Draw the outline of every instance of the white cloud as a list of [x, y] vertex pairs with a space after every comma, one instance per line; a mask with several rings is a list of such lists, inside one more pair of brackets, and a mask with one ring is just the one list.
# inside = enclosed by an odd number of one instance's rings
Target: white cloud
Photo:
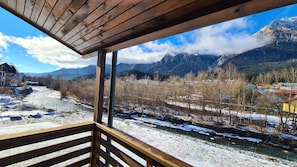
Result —
[[118, 56], [118, 63], [147, 63], [156, 62], [160, 60], [164, 55], [169, 53], [176, 52], [172, 43], [168, 42], [162, 43], [158, 43], [158, 41], [154, 41], [152, 42], [148, 42], [141, 45], [139, 45], [127, 48], [119, 51]]
[[83, 59], [80, 56], [80, 55], [63, 45], [57, 41], [50, 37], [46, 37], [40, 36], [38, 37], [28, 37], [24, 38], [16, 37], [9, 37], [9, 42], [16, 44], [26, 49], [28, 54], [32, 56], [42, 63], [50, 64], [58, 67], [71, 68], [82, 67], [86, 66], [90, 64], [89, 60]]
[[256, 48], [261, 47], [269, 43], [270, 39], [249, 34], [246, 30], [254, 23], [245, 18], [240, 18], [233, 20], [229, 21], [219, 24], [210, 26], [200, 29], [193, 31], [192, 37], [194, 39], [193, 43], [187, 43], [185, 47], [184, 51], [188, 53], [195, 53], [199, 52], [201, 54], [213, 54], [218, 55], [237, 54]]
[[150, 42], [140, 45], [121, 50], [118, 57], [118, 62], [131, 63], [149, 63], [159, 61], [165, 54], [169, 53], [184, 52], [192, 54], [198, 54], [196, 53], [205, 54], [224, 55], [233, 54], [237, 54], [256, 48], [261, 47], [269, 43], [270, 39], [249, 34], [247, 31], [249, 28], [253, 28], [254, 23], [246, 18], [241, 18], [229, 21], [199, 29], [191, 32], [188, 32], [178, 35], [176, 39], [184, 45], [178, 47], [174, 46], [172, 42], [168, 41], [164, 43], [157, 41]]
[[4, 34], [0, 32], [0, 50], [1, 52], [3, 48], [4, 49], [6, 50], [8, 46], [7, 42], [8, 38], [8, 37], [4, 35]]

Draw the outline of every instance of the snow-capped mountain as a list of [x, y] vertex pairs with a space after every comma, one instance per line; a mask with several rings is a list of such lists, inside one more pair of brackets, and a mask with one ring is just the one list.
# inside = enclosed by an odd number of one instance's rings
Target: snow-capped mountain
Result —
[[284, 18], [274, 21], [270, 24], [260, 30], [256, 35], [261, 35], [261, 36], [270, 38], [272, 40], [271, 43], [262, 47], [245, 52], [238, 55], [226, 61], [225, 64], [229, 62], [237, 66], [238, 70], [245, 73], [250, 76], [256, 75], [260, 73], [264, 73], [274, 71], [272, 70], [278, 71], [290, 67], [297, 68], [297, 17], [293, 17], [289, 18]]
[[277, 20], [273, 21], [272, 23], [265, 27], [260, 30], [258, 34], [268, 37], [269, 37], [275, 41], [276, 42], [297, 42], [297, 17], [292, 17], [288, 18], [284, 18]]

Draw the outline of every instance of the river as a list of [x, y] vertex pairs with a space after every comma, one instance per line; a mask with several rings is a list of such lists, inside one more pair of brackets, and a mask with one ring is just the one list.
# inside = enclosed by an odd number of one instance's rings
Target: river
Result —
[[61, 112], [81, 111], [84, 112], [84, 111], [88, 111], [93, 112], [93, 110], [91, 107], [87, 107], [83, 105], [78, 104], [75, 100], [71, 99], [63, 99], [61, 100], [60, 92], [59, 91], [51, 90], [45, 87], [41, 86], [35, 86], [31, 88], [33, 89], [33, 93], [30, 94], [26, 97], [25, 97], [24, 101], [35, 106], [39, 108], [44, 108], [53, 110]]

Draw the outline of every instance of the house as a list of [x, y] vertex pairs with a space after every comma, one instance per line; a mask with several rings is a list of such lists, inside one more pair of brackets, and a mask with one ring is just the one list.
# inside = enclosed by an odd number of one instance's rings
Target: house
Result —
[[13, 81], [13, 80], [15, 77], [15, 75], [17, 72], [15, 67], [6, 63], [7, 62], [0, 62], [0, 86], [10, 86]]
[[283, 103], [283, 111], [295, 113], [296, 115], [297, 111], [297, 97], [296, 97], [289, 99]]

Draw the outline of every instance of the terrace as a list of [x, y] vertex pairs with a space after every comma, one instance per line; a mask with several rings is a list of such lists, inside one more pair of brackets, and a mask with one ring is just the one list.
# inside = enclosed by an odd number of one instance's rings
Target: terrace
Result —
[[[113, 113], [115, 94], [115, 69], [117, 62], [117, 50], [125, 48], [164, 37], [180, 33], [236, 18], [296, 3], [296, 0], [210, 0], [206, 1], [196, 0], [181, 1], [177, 0], [143, 1], [137, 0], [133, 1], [127, 0], [79, 0], [75, 1], [59, 0], [0, 0], [0, 6], [17, 16], [59, 41], [85, 58], [97, 56], [96, 87], [94, 107], [94, 120], [89, 122], [11, 135], [0, 136], [0, 166], [15, 165], [20, 164], [24, 166], [50, 166], [54, 165], [65, 166], [152, 166], [192, 166], [184, 162], [144, 143], [113, 128]], [[105, 61], [107, 52], [113, 52], [111, 79], [111, 87], [109, 103], [109, 115], [107, 124], [102, 122]]]

